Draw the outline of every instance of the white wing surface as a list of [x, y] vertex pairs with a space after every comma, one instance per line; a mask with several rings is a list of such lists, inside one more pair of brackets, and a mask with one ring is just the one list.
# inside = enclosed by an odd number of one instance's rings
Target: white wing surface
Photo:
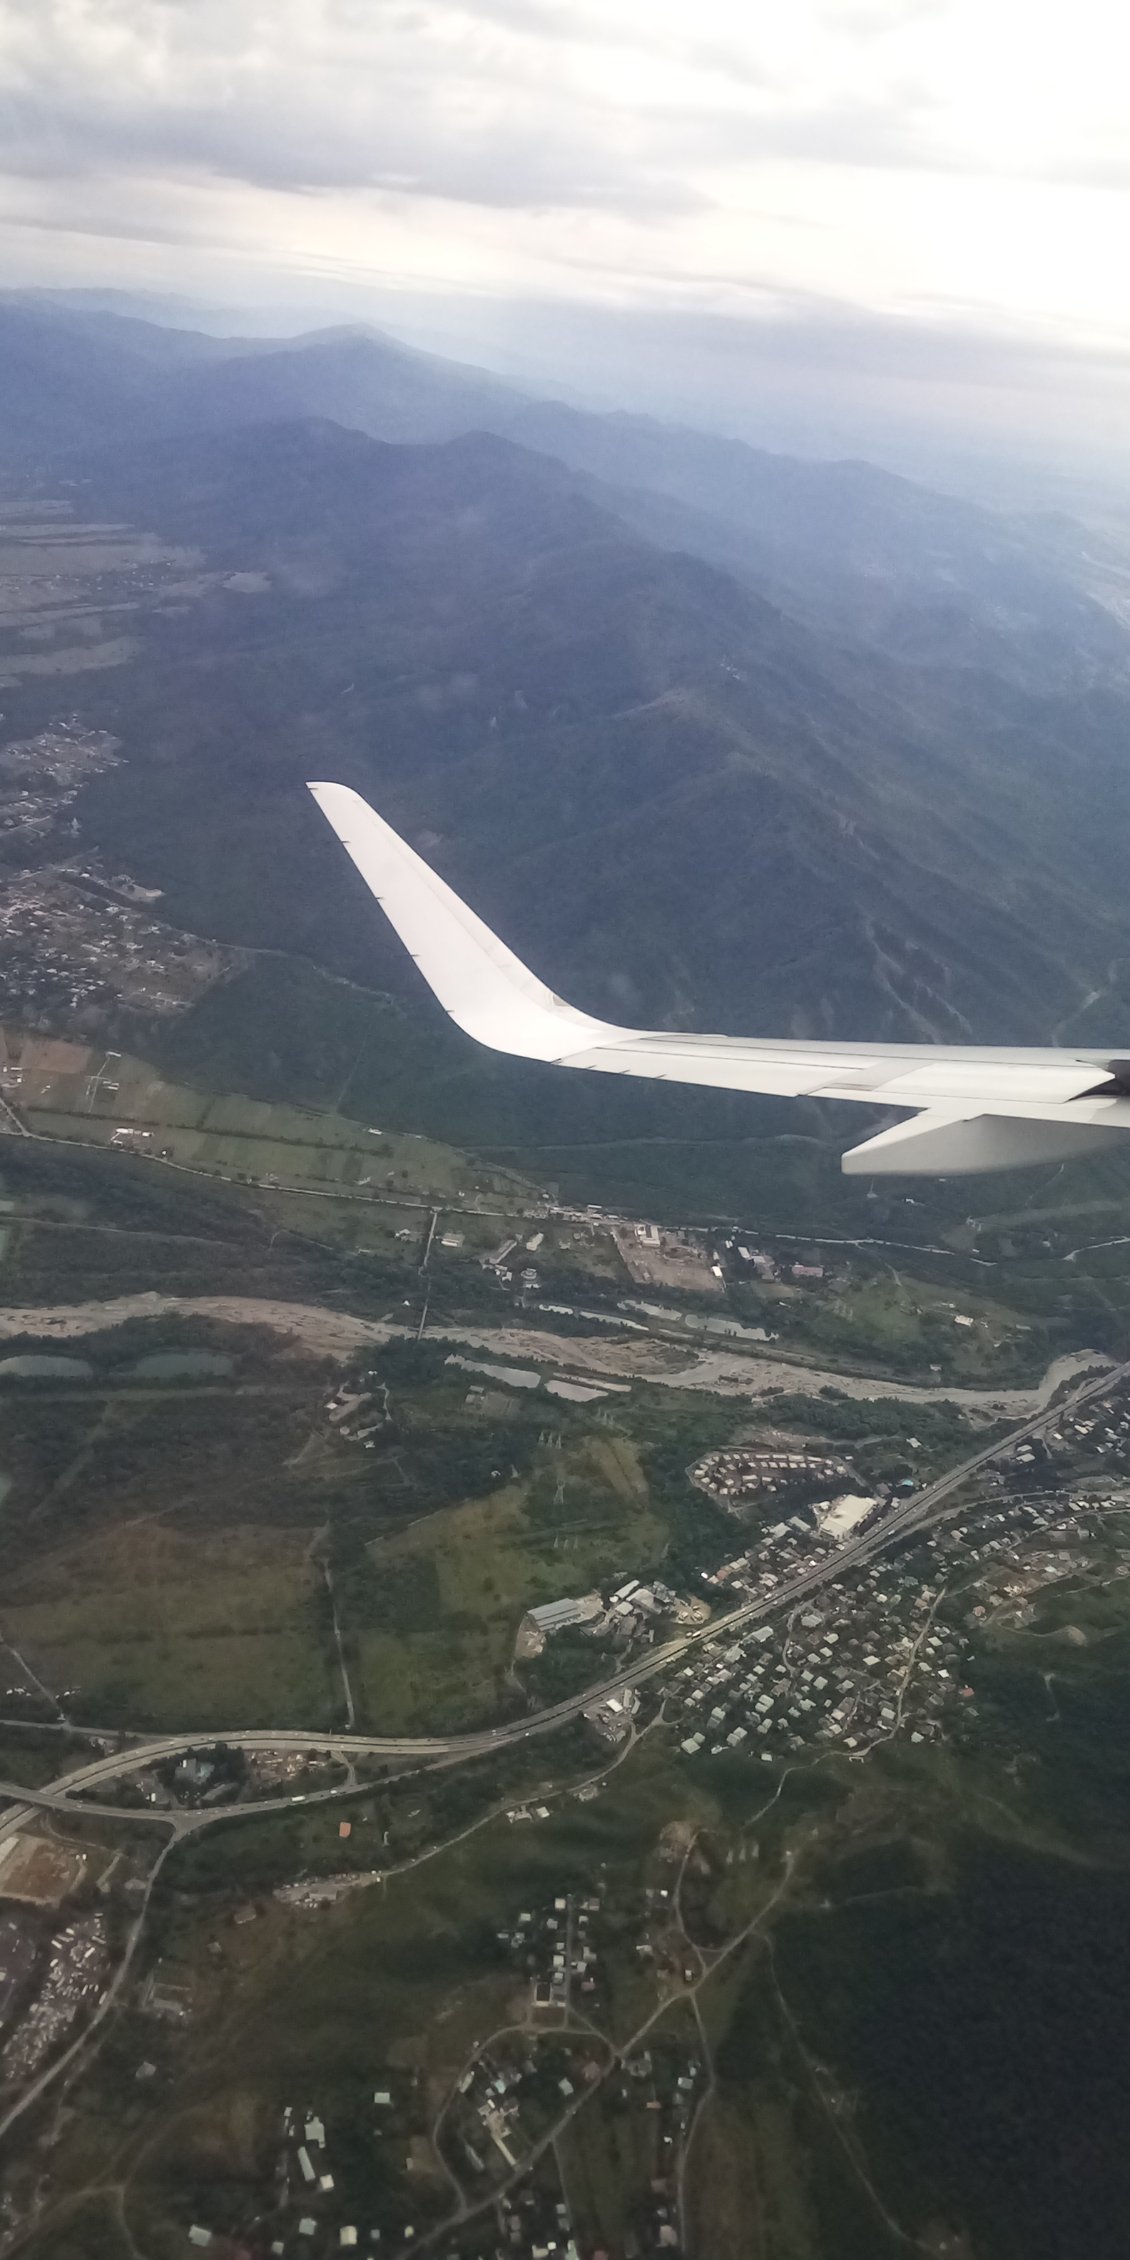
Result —
[[313, 783], [309, 789], [446, 1012], [470, 1037], [491, 1048], [557, 1065], [771, 1095], [857, 1101], [876, 1108], [912, 1110], [916, 1118], [889, 1127], [843, 1156], [845, 1172], [948, 1175], [1060, 1159], [1108, 1145], [1112, 1132], [1130, 1129], [1130, 1059], [1103, 1052], [760, 1040], [627, 1029], [592, 1017], [567, 1004], [543, 984], [354, 790], [334, 783]]

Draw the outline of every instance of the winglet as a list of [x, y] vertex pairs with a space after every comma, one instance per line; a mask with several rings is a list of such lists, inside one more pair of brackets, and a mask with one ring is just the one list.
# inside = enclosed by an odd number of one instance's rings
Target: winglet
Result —
[[493, 1049], [554, 1062], [623, 1032], [572, 1007], [554, 995], [352, 788], [329, 782], [313, 782], [307, 787], [444, 1009], [470, 1037]]
[[336, 783], [314, 783], [308, 788], [444, 1009], [470, 1037], [499, 1051], [566, 1066], [777, 1096], [821, 1098], [913, 1110], [923, 1119], [883, 1131], [843, 1157], [846, 1174], [956, 1174], [1060, 1159], [1107, 1146], [1112, 1130], [1130, 1131], [1130, 1100], [1116, 1063], [1103, 1054], [917, 1045], [772, 1041], [621, 1028], [596, 1019], [563, 1002], [524, 965], [356, 792]]

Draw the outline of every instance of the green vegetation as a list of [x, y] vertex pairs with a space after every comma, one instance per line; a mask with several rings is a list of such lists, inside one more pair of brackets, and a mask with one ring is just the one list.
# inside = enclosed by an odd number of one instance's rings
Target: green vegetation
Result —
[[318, 1402], [318, 1370], [296, 1368], [262, 1337], [234, 1347], [231, 1381], [113, 1386], [111, 1373], [133, 1372], [138, 1337], [89, 1343], [106, 1377], [60, 1403], [47, 1394], [24, 1394], [9, 1460], [13, 1480], [0, 1521], [0, 1557], [4, 1564], [3, 1631], [56, 1694], [66, 1689], [73, 1716], [103, 1725], [217, 1727], [259, 1722], [332, 1723], [338, 1699], [320, 1569], [310, 1550], [333, 1493], [334, 1474], [303, 1482], [294, 1468]]
[[828, 1387], [817, 1397], [782, 1391], [767, 1400], [759, 1415], [768, 1427], [799, 1431], [809, 1442], [819, 1439], [847, 1454], [866, 1482], [896, 1482], [911, 1476], [916, 1482], [931, 1479], [991, 1441], [993, 1430], [973, 1426], [962, 1408], [949, 1402], [910, 1404], [897, 1399], [847, 1397]]
[[[121, 2043], [94, 2058], [62, 2135], [52, 2171], [59, 2192], [83, 2183], [112, 2139], [131, 2233], [147, 2248], [163, 2252], [169, 2218], [185, 2223], [186, 2191], [211, 2177], [211, 2200], [231, 2207], [227, 2222], [246, 2222], [274, 2157], [282, 2106], [300, 2096], [314, 2102], [332, 2131], [351, 2122], [360, 2096], [376, 2084], [427, 2081], [438, 2091], [455, 2077], [473, 2041], [507, 2019], [516, 1978], [495, 1937], [499, 1914], [544, 1904], [561, 1890], [587, 1891], [603, 1875], [612, 1912], [637, 1904], [673, 1808], [670, 1781], [663, 1760], [646, 1744], [612, 1775], [614, 1785], [587, 1804], [565, 1801], [542, 1823], [490, 1822], [436, 1858], [318, 1913], [296, 1911], [260, 1897], [257, 1921], [239, 1926], [230, 1918], [246, 1906], [239, 1844], [275, 1831], [290, 1840], [292, 1819], [223, 1823], [214, 1842], [234, 1848], [228, 1912], [217, 1895], [215, 1856], [194, 1845], [176, 1855], [154, 1907], [145, 1956], [191, 1989], [190, 2026], [170, 2040], [150, 2019], [121, 2026]], [[139, 2053], [157, 2050], [160, 2078], [140, 2088], [134, 2076]], [[420, 1784], [423, 1796], [447, 1794], [439, 1782]], [[624, 1973], [636, 1958], [625, 1935]]]
[[[165, 1871], [144, 1954], [192, 1992], [191, 2024], [174, 2041], [128, 2017], [82, 2081], [57, 2154], [59, 2187], [81, 2187], [113, 2123], [131, 2235], [161, 2253], [166, 2223], [193, 2213], [238, 2227], [270, 2176], [280, 2110], [300, 2090], [329, 2122], [343, 2189], [363, 2189], [377, 2219], [405, 2193], [351, 2146], [366, 2086], [390, 2085], [406, 2138], [424, 2096], [445, 2093], [475, 2041], [516, 2014], [516, 1978], [496, 1929], [565, 1890], [600, 1895], [600, 1976], [586, 2013], [621, 2044], [657, 2006], [659, 1970], [636, 1952], [645, 1931], [661, 1960], [667, 1922], [660, 1897], [681, 1873], [680, 1914], [690, 1940], [710, 1954], [752, 1923], [750, 1942], [704, 1983], [699, 1999], [717, 2078], [693, 2151], [685, 2192], [696, 2245], [725, 2260], [742, 2260], [753, 2222], [766, 2260], [894, 2260], [906, 2237], [960, 2239], [997, 2260], [1060, 2260], [1078, 2226], [1090, 2260], [1116, 2260], [1124, 2200], [1118, 2131], [1127, 2101], [1116, 2072], [1093, 2080], [1095, 2032], [1105, 2067], [1115, 2061], [1130, 1990], [1126, 1950], [1130, 1841], [1093, 1862], [1091, 1812], [1059, 1802], [1089, 1740], [1108, 1800], [1121, 1799], [1123, 1732], [1093, 1708], [1058, 1743], [1047, 1725], [1038, 1768], [1015, 1768], [1031, 1721], [1019, 1715], [955, 1750], [893, 1746], [862, 1770], [833, 1755], [778, 1772], [732, 1756], [687, 1762], [655, 1727], [586, 1803], [570, 1793], [594, 1766], [578, 1730], [457, 1771], [371, 1782], [337, 1805], [227, 1819], [177, 1852]], [[615, 2249], [646, 2199], [655, 2165], [649, 2129], [622, 2074], [585, 2106], [562, 2151], [582, 2233]], [[418, 1862], [317, 1912], [284, 1906], [270, 1894], [297, 1875], [394, 1868]], [[1063, 1650], [1069, 1688], [1121, 1678], [1115, 1634], [1093, 1650]], [[651, 2031], [655, 2071], [701, 2042], [678, 2003]], [[551, 1817], [523, 1823], [488, 1817], [494, 1804], [547, 1798]], [[160, 2062], [156, 2084], [139, 2091], [133, 2073], [143, 2052]], [[416, 2219], [431, 2218], [428, 2188], [415, 2184]], [[1081, 2186], [1074, 2166], [1082, 2145], [1095, 2163]], [[978, 1681], [978, 1715], [993, 1710], [992, 1685]], [[387, 1542], [411, 1559], [411, 1530]]]
[[[320, 1301], [341, 1290], [343, 1271], [341, 1255], [324, 1244], [324, 1217], [309, 1231], [281, 1227], [271, 1210], [278, 1197], [172, 1172], [119, 1152], [14, 1139], [7, 1141], [6, 1174], [13, 1201], [5, 1269], [5, 1290], [11, 1301], [32, 1306], [154, 1292], [163, 1295], [255, 1294], [284, 1301]], [[415, 1281], [418, 1253], [394, 1242], [351, 1259], [347, 1276], [352, 1307], [377, 1312], [406, 1295]], [[147, 1347], [162, 1347], [163, 1338], [152, 1320]]]
[[370, 1200], [453, 1199], [516, 1191], [516, 1185], [470, 1165], [461, 1154], [422, 1137], [387, 1133], [337, 1111], [208, 1092], [161, 1079], [146, 1063], [125, 1053], [110, 1060], [103, 1048], [45, 1041], [10, 1028], [0, 1030], [6, 1054], [20, 1072], [20, 1108], [30, 1127], [40, 1135], [88, 1145], [111, 1145], [149, 1159], [162, 1159], [200, 1174], [263, 1186], [310, 1186], [343, 1195], [369, 1193]]
[[[176, 1892], [205, 1892], [220, 1907], [246, 1895], [263, 1895], [300, 1875], [384, 1873], [431, 1855], [436, 1846], [478, 1825], [488, 1825], [498, 1805], [544, 1794], [556, 1802], [601, 1768], [602, 1758], [582, 1726], [572, 1723], [553, 1734], [455, 1767], [399, 1772], [375, 1760], [359, 1766], [361, 1780], [369, 1770], [373, 1779], [354, 1796], [281, 1814], [240, 1814], [182, 1844], [169, 1868], [168, 1883]], [[342, 1820], [349, 1822], [349, 1837], [339, 1834]]]
[[99, 1724], [220, 1729], [235, 1724], [331, 1724], [337, 1707], [329, 1656], [316, 1605], [318, 1588], [305, 1533], [236, 1527], [207, 1536], [175, 1532], [152, 1521], [68, 1545], [7, 1583], [3, 1618], [11, 1638], [54, 1690], [68, 1692], [73, 1713]]
[[536, 1664], [514, 1673], [515, 1633], [530, 1605], [659, 1568], [688, 1579], [732, 1542], [732, 1529], [686, 1481], [686, 1463], [733, 1426], [727, 1408], [647, 1390], [616, 1402], [616, 1427], [591, 1410], [516, 1391], [472, 1399], [444, 1344], [395, 1340], [358, 1356], [345, 1376], [386, 1408], [368, 1451], [335, 1431], [323, 1407], [341, 1366], [294, 1352], [284, 1336], [175, 1311], [127, 1321], [84, 1337], [11, 1337], [11, 1352], [80, 1352], [90, 1378], [9, 1382], [6, 1395], [21, 1408], [7, 1462], [12, 1484], [0, 1513], [0, 1556], [6, 1572], [2, 1629], [77, 1719], [105, 1725], [220, 1731], [242, 1724], [334, 1724], [344, 1702], [325, 1573], [330, 1573], [359, 1727], [391, 1732], [477, 1725], [600, 1675], [609, 1660], [595, 1645], [550, 1647]]
[[[1129, 2187], [1119, 2131], [1129, 2102], [1120, 2035], [1130, 2001], [1130, 1880], [970, 1837], [957, 1849], [953, 1887], [947, 1894], [895, 1893], [876, 1905], [842, 1905], [825, 1917], [787, 1916], [776, 1932], [775, 1967], [802, 2041], [863, 2099], [859, 2135], [892, 2209], [918, 2235], [939, 2222], [966, 2229], [975, 2247], [1011, 2260], [1052, 2260], [1070, 2250], [1110, 2260], [1123, 2249]], [[749, 2074], [736, 2036], [726, 2068]], [[1077, 2170], [1082, 2155], [1103, 2160], [1101, 2173]], [[755, 2023], [751, 2004], [738, 2019], [738, 2033]]]
[[10, 1725], [0, 1730], [0, 1781], [20, 1786], [37, 1787], [51, 1781], [67, 1766], [89, 1760], [90, 1747], [76, 1739], [30, 1725], [18, 1728]]
[[733, 1432], [733, 1418], [721, 1406], [709, 1402], [691, 1407], [677, 1401], [651, 1412], [644, 1458], [651, 1495], [668, 1520], [669, 1538], [664, 1567], [686, 1589], [697, 1591], [702, 1570], [715, 1568], [735, 1551], [736, 1540], [735, 1521], [689, 1482], [687, 1469], [706, 1452], [729, 1439]]
[[[443, 1509], [404, 1533], [373, 1540], [343, 1589], [344, 1612], [366, 1715], [382, 1732], [474, 1726], [515, 1709], [522, 1699], [513, 1672], [514, 1643], [521, 1617], [529, 1606], [654, 1566], [663, 1556], [664, 1529], [649, 1502], [635, 1453], [627, 1441], [581, 1431], [562, 1451], [536, 1454], [527, 1476], [504, 1484], [485, 1499]], [[557, 1692], [554, 1660], [534, 1680], [541, 1693]], [[604, 1660], [589, 1642], [585, 1678], [598, 1676]], [[505, 1466], [511, 1463], [510, 1430], [499, 1439]]]

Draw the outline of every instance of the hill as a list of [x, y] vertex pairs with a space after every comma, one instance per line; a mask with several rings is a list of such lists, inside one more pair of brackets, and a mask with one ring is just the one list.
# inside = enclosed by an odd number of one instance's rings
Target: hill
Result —
[[139, 443], [172, 433], [220, 432], [281, 421], [325, 419], [389, 443], [436, 443], [479, 430], [552, 457], [595, 485], [593, 496], [646, 540], [712, 561], [822, 631], [869, 644], [912, 663], [1002, 674], [1013, 682], [1059, 688], [1127, 669], [1130, 561], [1111, 538], [1061, 516], [1002, 516], [861, 462], [809, 462], [638, 415], [593, 413], [552, 400], [533, 400], [488, 373], [418, 351], [369, 328], [325, 330], [291, 339], [218, 338], [37, 296], [0, 298], [0, 457], [19, 462], [129, 436]]
[[[381, 442], [322, 418], [144, 437], [41, 466], [35, 494], [87, 522], [156, 533], [173, 578], [132, 581], [129, 639], [65, 655], [85, 721], [120, 740], [124, 758], [88, 785], [75, 805], [83, 848], [163, 894], [161, 917], [259, 954], [160, 1035], [125, 1025], [116, 1034], [168, 1068], [271, 1097], [349, 1104], [364, 1115], [490, 1150], [572, 1185], [695, 1184], [696, 1206], [738, 1207], [751, 1134], [784, 1137], [773, 1164], [796, 1184], [829, 1130], [827, 1115], [713, 1094], [600, 1087], [474, 1052], [443, 1023], [311, 807], [305, 779], [335, 776], [368, 794], [553, 985], [607, 1017], [750, 1032], [996, 1040], [1118, 1040], [1130, 1008], [1130, 922], [1123, 890], [1130, 712], [1116, 622], [1110, 664], [1071, 623], [1069, 594], [1046, 594], [1068, 661], [1055, 659], [1052, 637], [983, 611], [969, 631], [991, 650], [905, 651], [771, 600], [745, 576], [645, 534], [638, 500], [551, 455], [481, 431], [418, 446]], [[47, 645], [5, 692], [6, 728], [27, 737], [61, 710]], [[844, 476], [843, 554], [870, 540], [860, 483]], [[890, 502], [920, 543], [931, 506], [893, 481]], [[179, 384], [208, 342], [165, 348]], [[392, 991], [403, 1011], [374, 1013], [372, 991]]]
[[35, 294], [0, 294], [0, 456], [16, 462], [46, 451], [104, 444], [122, 436], [125, 411], [138, 441], [173, 432], [230, 428], [317, 415], [395, 442], [439, 440], [510, 417], [524, 405], [523, 396], [489, 374], [419, 352], [373, 330], [332, 329], [280, 340], [213, 336]]
[[553, 981], [596, 1011], [657, 1021], [847, 1035], [1043, 1036], [1109, 978], [1128, 937], [1119, 851], [1129, 786], [1120, 753], [1130, 709], [1116, 688], [1042, 702], [1003, 687], [926, 702], [916, 674], [816, 635], [705, 562], [643, 543], [550, 460], [482, 435], [422, 449], [382, 446], [329, 425], [300, 424], [173, 443], [102, 460], [78, 491], [90, 515], [132, 518], [199, 549], [214, 570], [260, 578], [253, 598], [214, 584], [200, 604], [154, 613], [140, 658], [98, 691], [131, 756], [83, 796], [83, 820], [110, 855], [165, 892], [183, 924], [262, 947], [298, 949], [341, 975], [405, 987], [404, 971], [352, 878], [311, 819], [304, 779], [332, 774], [368, 793]]

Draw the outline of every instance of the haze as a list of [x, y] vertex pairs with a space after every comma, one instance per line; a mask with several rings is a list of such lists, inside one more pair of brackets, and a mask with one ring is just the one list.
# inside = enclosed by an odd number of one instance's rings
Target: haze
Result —
[[1130, 32], [1103, 0], [874, 0], [753, 11], [727, 0], [436, 0], [374, 7], [359, 0], [2, 0], [0, 7], [0, 277], [8, 285], [174, 292], [210, 303], [213, 321], [265, 326], [368, 317], [421, 343], [595, 399], [676, 412], [776, 443], [892, 453], [933, 443], [1121, 466], [1130, 450], [1126, 379], [1130, 339], [1130, 166], [1124, 124]]

